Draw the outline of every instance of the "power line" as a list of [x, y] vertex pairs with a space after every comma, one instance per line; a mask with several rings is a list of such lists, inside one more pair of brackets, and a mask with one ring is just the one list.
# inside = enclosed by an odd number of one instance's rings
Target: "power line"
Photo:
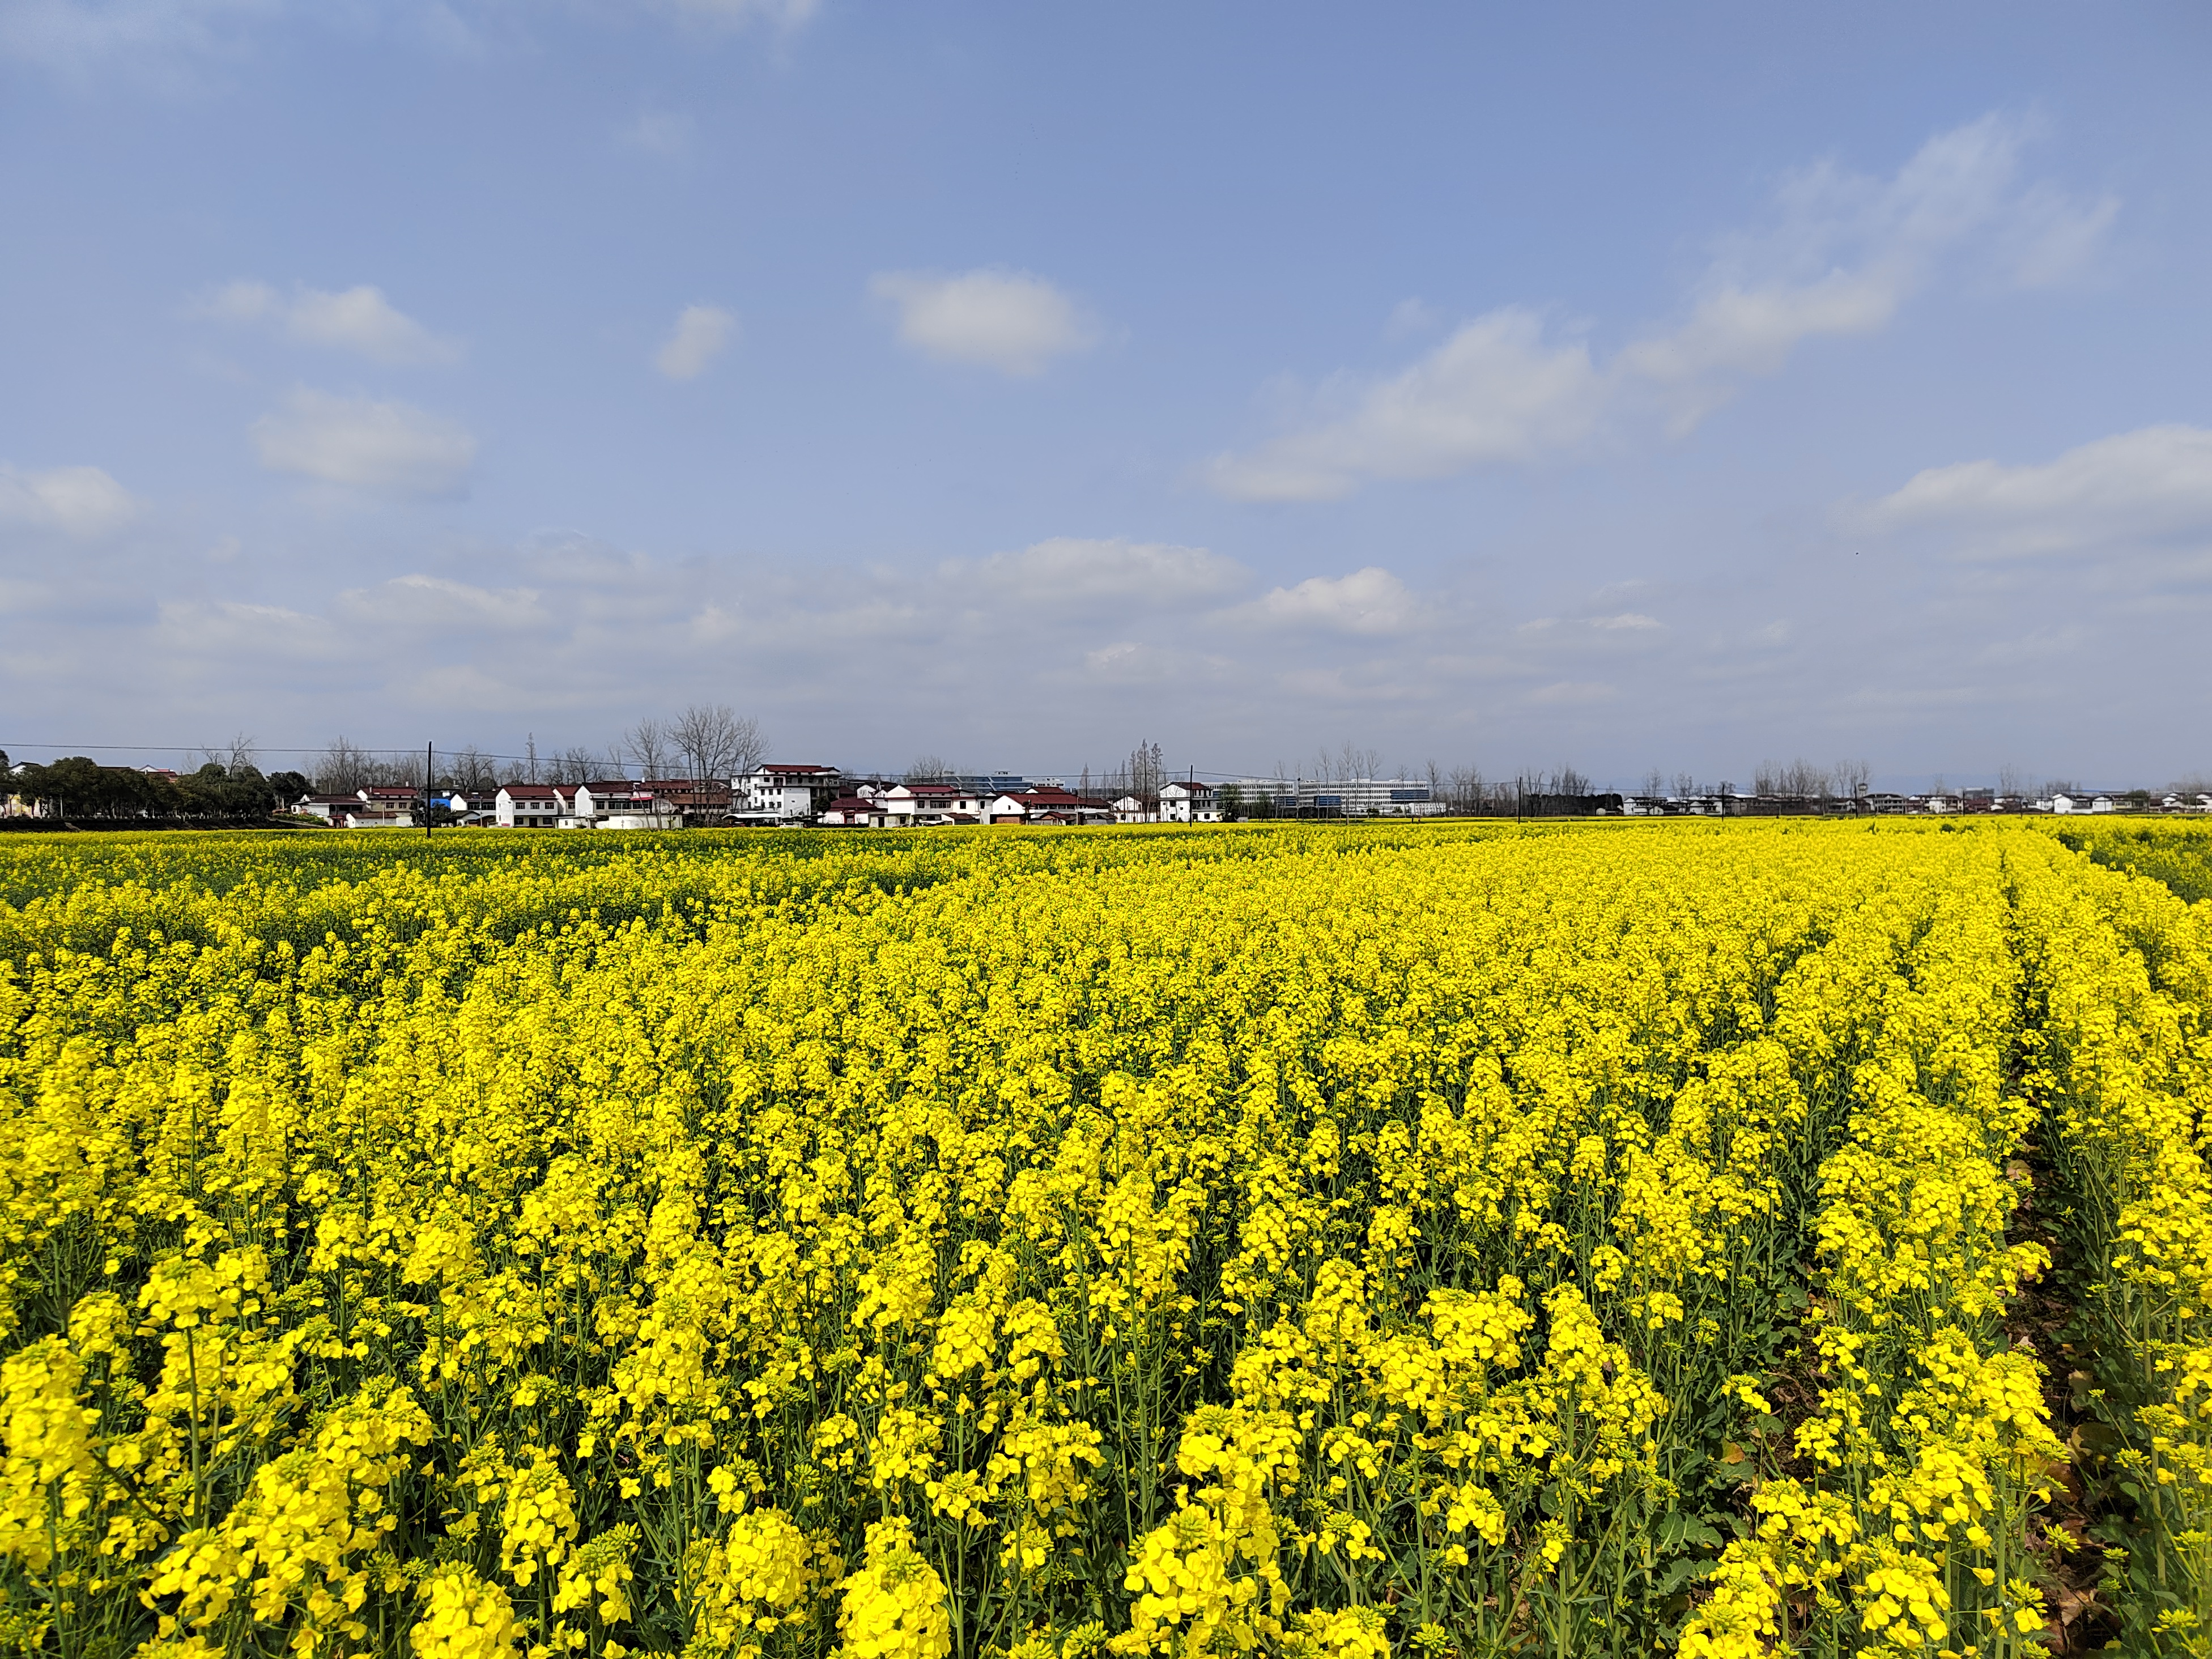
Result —
[[[219, 754], [230, 745], [204, 743], [167, 744], [67, 744], [8, 740], [0, 742], [0, 750], [20, 760], [21, 749], [46, 750], [62, 755], [105, 753], [154, 755], [169, 753]], [[1286, 783], [1332, 781], [1299, 770], [1220, 769], [1185, 766], [1182, 775], [1194, 780], [1260, 783]], [[1073, 775], [1085, 770], [1089, 763], [1077, 765], [1006, 770], [983, 769], [956, 775], [963, 777]], [[254, 743], [242, 746], [252, 756], [289, 755], [319, 757], [331, 753], [331, 745], [293, 746]], [[481, 760], [544, 765], [563, 758], [557, 753], [516, 754], [477, 750], [474, 754]], [[351, 754], [365, 758], [413, 759], [419, 752], [412, 744], [386, 749], [348, 744]], [[851, 776], [890, 776], [902, 774], [904, 767], [840, 769]], [[613, 758], [617, 750], [609, 748], [601, 757]], [[1090, 768], [1103, 775], [1113, 768]], [[1397, 781], [1377, 777], [1366, 781]], [[459, 750], [448, 750], [458, 759]]]

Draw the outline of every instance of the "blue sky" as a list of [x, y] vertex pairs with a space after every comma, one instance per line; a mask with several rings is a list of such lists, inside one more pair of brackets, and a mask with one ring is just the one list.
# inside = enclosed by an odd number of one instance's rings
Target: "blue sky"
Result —
[[1866, 759], [1888, 781], [1992, 780], [2000, 768], [2116, 784], [2212, 771], [2203, 638], [2212, 616], [2212, 19], [2195, 6], [896, 6], [848, 0], [0, 0], [0, 742], [19, 758], [100, 744], [320, 744], [607, 746], [633, 721], [711, 700], [758, 716], [781, 757], [892, 769], [926, 751], [967, 767], [1072, 773], [1154, 738], [1179, 770], [1297, 769], [1347, 740], [1398, 763], [1747, 780], [1759, 761]]

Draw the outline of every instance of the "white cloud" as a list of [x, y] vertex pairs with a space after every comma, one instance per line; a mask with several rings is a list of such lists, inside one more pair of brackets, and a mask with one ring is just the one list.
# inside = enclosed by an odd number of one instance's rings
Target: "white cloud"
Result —
[[1443, 318], [1436, 309], [1416, 295], [1401, 301], [1394, 307], [1386, 321], [1384, 331], [1386, 337], [1395, 339], [1426, 332], [1441, 325]]
[[267, 323], [292, 342], [349, 350], [384, 365], [402, 365], [451, 362], [458, 349], [392, 306], [377, 286], [362, 285], [339, 292], [301, 287], [288, 299], [265, 283], [243, 280], [229, 283], [209, 297], [199, 308], [204, 314], [234, 324]]
[[456, 422], [398, 403], [337, 395], [302, 387], [292, 392], [283, 410], [261, 417], [250, 430], [264, 467], [397, 499], [456, 498], [466, 493], [477, 446], [474, 436]]
[[33, 471], [0, 462], [0, 518], [58, 530], [76, 539], [92, 539], [121, 528], [137, 514], [137, 503], [116, 479], [97, 466], [80, 465]]
[[647, 111], [617, 134], [618, 141], [627, 148], [664, 156], [679, 156], [689, 151], [696, 129], [694, 118], [684, 112]]
[[1408, 631], [1417, 619], [1415, 599], [1398, 577], [1379, 567], [1367, 567], [1339, 578], [1312, 577], [1290, 587], [1277, 587], [1239, 611], [1244, 618], [1265, 627], [1317, 629], [1358, 635], [1389, 635]]
[[647, 0], [653, 8], [690, 21], [736, 28], [757, 22], [790, 32], [805, 24], [819, 10], [819, 0]]
[[1641, 613], [1624, 612], [1614, 615], [1589, 619], [1589, 627], [1605, 631], [1644, 631], [1660, 629], [1664, 625], [1656, 618]]
[[1055, 358], [1087, 349], [1096, 341], [1096, 328], [1071, 298], [1044, 279], [1024, 271], [981, 269], [954, 276], [921, 272], [882, 272], [870, 284], [873, 295], [897, 307], [899, 336], [904, 343], [937, 361], [981, 365], [1018, 378], [1038, 374]]
[[327, 619], [283, 607], [230, 601], [164, 600], [158, 602], [156, 634], [166, 648], [183, 654], [220, 660], [283, 659], [325, 665], [356, 654], [356, 642], [335, 630]]
[[2061, 281], [2092, 261], [2118, 210], [2111, 199], [2082, 204], [2047, 185], [2016, 185], [2021, 127], [1996, 115], [1934, 137], [1887, 181], [1823, 164], [1791, 177], [1778, 191], [1774, 223], [1723, 240], [1677, 325], [1634, 339], [1601, 366], [1583, 342], [1553, 340], [1536, 312], [1506, 306], [1470, 321], [1413, 366], [1376, 383], [1329, 381], [1295, 429], [1246, 452], [1217, 457], [1206, 471], [1218, 492], [1242, 500], [1305, 501], [1340, 498], [1369, 481], [1440, 477], [1487, 465], [1523, 464], [1572, 453], [1611, 423], [1641, 417], [1680, 436], [1752, 380], [1780, 371], [1798, 343], [1814, 337], [1871, 334], [1884, 328], [1951, 252], [1980, 242], [2023, 284]]
[[2119, 199], [2109, 194], [2087, 202], [2039, 184], [2025, 193], [2006, 243], [2013, 279], [2018, 286], [2028, 289], [2059, 288], [2094, 276], [2110, 242], [2110, 233], [2120, 210]]
[[1589, 707], [1610, 701], [1617, 695], [1615, 688], [1607, 683], [1562, 681], [1548, 684], [1528, 692], [1522, 700], [1530, 705], [1541, 708], [1577, 708]]
[[1670, 333], [1638, 342], [1624, 349], [1613, 363], [1611, 390], [1618, 396], [1647, 387], [1661, 395], [1669, 431], [1679, 436], [1735, 394], [1742, 380], [1778, 373], [1797, 343], [1816, 335], [1872, 334], [1889, 324], [1904, 296], [1905, 269], [1899, 263], [1887, 262], [1869, 270], [1832, 271], [1810, 282], [1751, 288], [1722, 285], [1706, 295], [1683, 325]]
[[678, 314], [673, 331], [654, 356], [654, 365], [663, 375], [674, 380], [695, 379], [736, 337], [737, 319], [727, 311], [709, 305], [692, 305]]
[[536, 589], [523, 587], [493, 590], [420, 573], [398, 577], [372, 588], [346, 590], [339, 595], [336, 609], [349, 622], [414, 629], [523, 630], [544, 626], [550, 621]]
[[2183, 424], [2147, 428], [2084, 444], [2043, 465], [2008, 465], [1987, 459], [1928, 469], [1858, 515], [1872, 529], [1943, 525], [1961, 535], [1967, 550], [1989, 556], [2055, 554], [2116, 544], [2182, 535], [2212, 535], [2212, 430]]
[[1122, 641], [1085, 652], [1083, 660], [1089, 672], [1098, 678], [1121, 683], [1154, 682], [1188, 668], [1188, 665], [1180, 660], [1177, 653], [1152, 643]]
[[2056, 663], [2081, 649], [2088, 636], [2084, 629], [2074, 624], [2039, 629], [2021, 637], [1993, 641], [1975, 653], [1973, 659], [1977, 664], [1993, 666], [2008, 666], [2021, 664]]
[[1221, 597], [1243, 586], [1249, 577], [1242, 564], [1205, 549], [1113, 538], [1056, 538], [975, 561], [948, 561], [941, 573], [948, 578], [1030, 604], [1091, 608], [1103, 603], [1160, 607]]
[[[102, 63], [132, 59], [157, 64], [239, 51], [248, 27], [291, 15], [355, 23], [374, 20], [380, 9], [403, 35], [449, 52], [477, 46], [481, 21], [498, 19], [506, 9], [485, 0], [432, 0], [410, 7], [298, 6], [290, 0], [0, 0], [0, 56], [17, 58], [64, 74], [80, 74]], [[820, 11], [820, 0], [621, 0], [630, 9], [712, 29], [735, 30], [758, 23], [786, 35], [796, 32]]]
[[1351, 413], [1302, 432], [1287, 435], [1249, 455], [1218, 457], [1209, 471], [1215, 489], [1237, 500], [1331, 500], [1351, 493], [1363, 479], [1442, 477], [1478, 464], [1535, 460], [1544, 454], [1572, 447], [1590, 434], [1602, 411], [1606, 390], [1584, 345], [1547, 345], [1540, 318], [1510, 307], [1466, 324], [1428, 358], [1359, 396]]
[[0, 8], [0, 53], [67, 73], [81, 72], [100, 60], [132, 56], [208, 52], [228, 46], [235, 26], [277, 14], [283, 0], [13, 0]]

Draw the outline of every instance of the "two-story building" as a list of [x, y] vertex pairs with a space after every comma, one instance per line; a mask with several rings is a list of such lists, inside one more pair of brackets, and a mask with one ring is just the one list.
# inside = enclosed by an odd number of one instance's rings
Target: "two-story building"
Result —
[[735, 789], [743, 798], [739, 813], [757, 822], [799, 823], [811, 822], [845, 793], [845, 780], [837, 768], [817, 763], [764, 763], [735, 781]]
[[562, 818], [573, 816], [574, 787], [516, 783], [501, 787], [495, 799], [495, 822], [501, 828], [555, 829]]
[[1056, 824], [1110, 823], [1115, 820], [1113, 806], [1103, 799], [1084, 796], [1063, 787], [1039, 785], [1022, 793], [1018, 798], [1024, 805], [1027, 823]]
[[889, 823], [888, 810], [876, 800], [866, 796], [855, 794], [835, 799], [824, 807], [819, 817], [819, 823], [826, 827], [882, 828]]
[[1219, 823], [1222, 817], [1212, 785], [1194, 781], [1179, 781], [1164, 784], [1159, 792], [1159, 821], [1176, 823]]
[[652, 792], [641, 784], [628, 780], [597, 780], [578, 786], [574, 795], [574, 825], [612, 830], [660, 830], [681, 827], [680, 812], [659, 805]]
[[732, 782], [718, 779], [647, 779], [639, 786], [651, 793], [660, 809], [676, 813], [685, 825], [723, 824], [731, 821], [735, 792]]

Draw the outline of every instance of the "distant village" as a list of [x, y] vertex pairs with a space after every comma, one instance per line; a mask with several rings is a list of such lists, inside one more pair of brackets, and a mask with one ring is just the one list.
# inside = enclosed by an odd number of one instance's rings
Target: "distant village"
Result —
[[2057, 786], [2013, 793], [1987, 787], [1910, 794], [1820, 787], [1737, 792], [1731, 786], [1633, 793], [1594, 791], [1574, 772], [1498, 781], [1465, 769], [1420, 776], [1253, 776], [1206, 781], [1164, 776], [1154, 749], [1138, 748], [1139, 763], [1108, 774], [1102, 784], [1005, 774], [872, 776], [821, 763], [762, 761], [728, 777], [602, 777], [580, 781], [368, 782], [351, 789], [319, 790], [300, 773], [261, 774], [241, 757], [181, 774], [163, 769], [104, 767], [81, 757], [10, 769], [0, 756], [0, 819], [107, 823], [289, 819], [348, 829], [669, 830], [692, 827], [817, 827], [857, 830], [970, 825], [1200, 824], [1254, 820], [1476, 817], [1508, 818], [1839, 817], [1982, 814], [2212, 813], [2212, 794], [2194, 787], [2100, 793]]
[[1490, 787], [1475, 800], [1457, 800], [1422, 778], [1171, 780], [1110, 795], [1068, 787], [1061, 779], [994, 775], [915, 781], [853, 776], [827, 764], [772, 763], [732, 780], [601, 780], [574, 784], [507, 783], [494, 788], [364, 787], [349, 794], [304, 793], [292, 811], [345, 828], [415, 828], [427, 821], [505, 829], [661, 830], [708, 826], [818, 827], [861, 830], [986, 824], [1081, 825], [1217, 823], [1242, 820], [1443, 817], [1731, 817], [2212, 812], [2212, 793], [2050, 792], [2026, 797], [1984, 789], [1912, 795], [1874, 791], [1852, 797], [1715, 793], [1677, 796]]
[[1063, 779], [989, 775], [908, 780], [855, 776], [819, 763], [766, 763], [732, 780], [601, 780], [574, 784], [509, 783], [473, 793], [367, 786], [350, 795], [307, 794], [294, 811], [350, 827], [413, 827], [425, 810], [453, 823], [524, 829], [666, 829], [706, 825], [811, 826], [860, 829], [976, 824], [1210, 823], [1237, 817], [1358, 817], [1442, 814], [1448, 807], [1416, 780], [1359, 780], [1325, 784], [1267, 780], [1219, 783], [1188, 780], [1161, 781], [1111, 795], [1068, 787]]
[[[1719, 793], [1686, 796], [1487, 790], [1479, 802], [1455, 802], [1421, 779], [1405, 777], [1322, 781], [1259, 777], [1212, 782], [1188, 778], [1110, 797], [1067, 788], [1062, 780], [992, 775], [915, 781], [850, 777], [827, 765], [778, 763], [729, 781], [605, 780], [572, 785], [508, 784], [471, 796], [455, 788], [429, 792], [427, 808], [452, 823], [523, 829], [668, 829], [712, 824], [867, 829], [984, 824], [1079, 825], [1218, 823], [1239, 820], [1442, 817], [1759, 817], [2212, 811], [2212, 793], [2057, 792], [2033, 796], [2003, 796], [1990, 789], [1914, 795], [1873, 792], [1850, 798]], [[305, 795], [294, 810], [347, 827], [415, 827], [427, 800], [423, 791], [368, 786], [353, 795]]]

